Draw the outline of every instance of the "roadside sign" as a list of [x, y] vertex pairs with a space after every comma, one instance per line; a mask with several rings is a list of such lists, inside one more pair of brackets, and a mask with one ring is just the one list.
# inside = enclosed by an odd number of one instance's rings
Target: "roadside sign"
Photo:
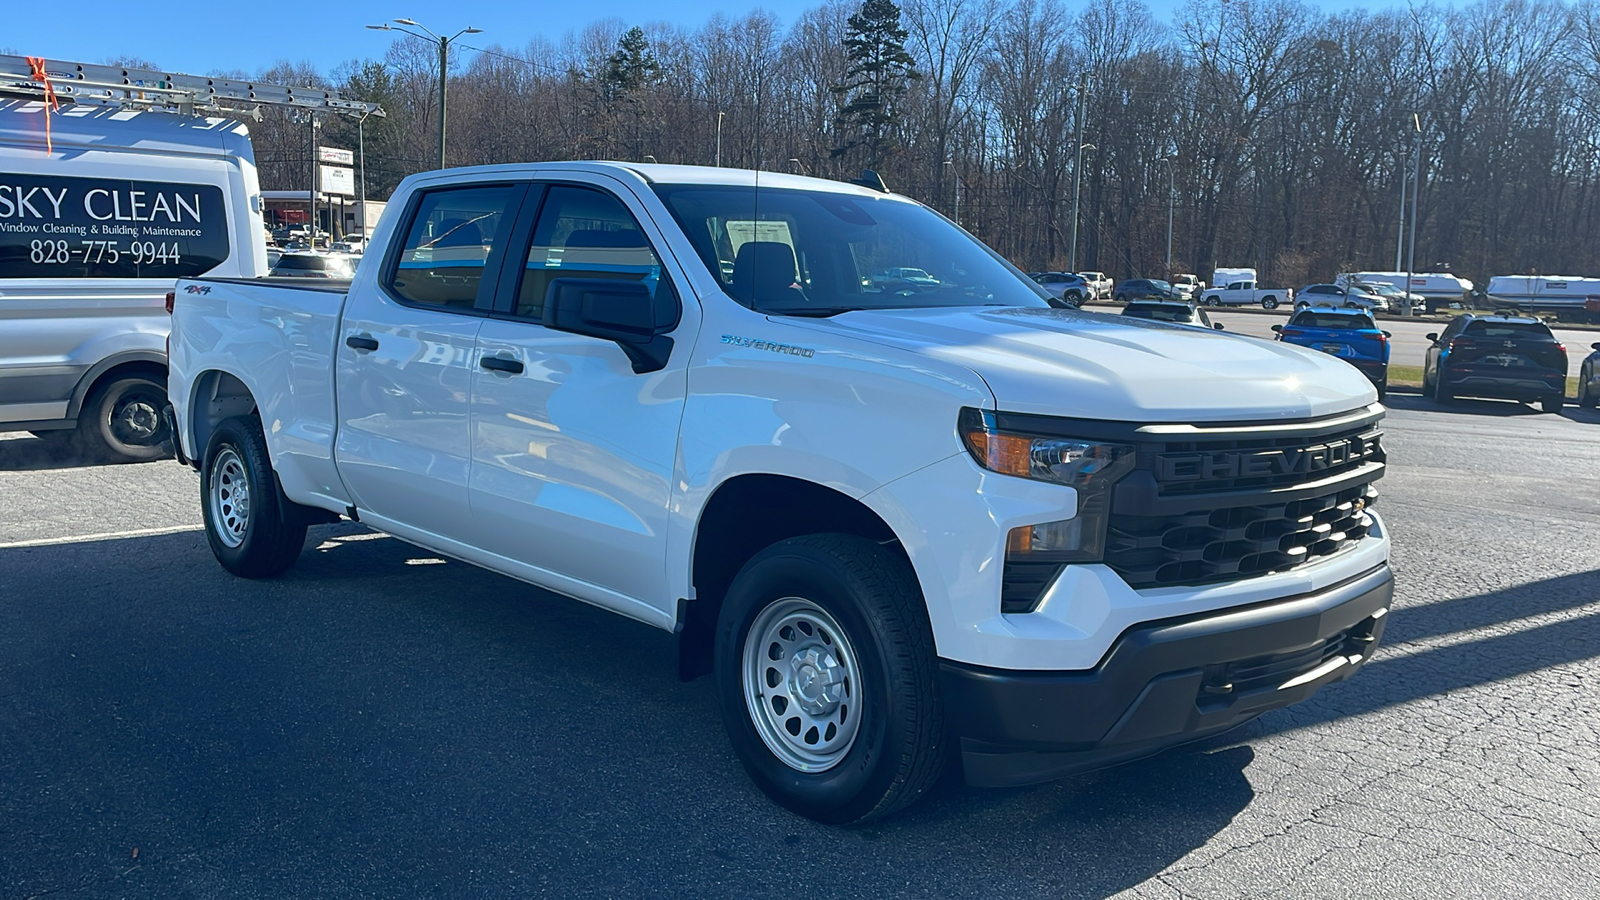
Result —
[[353, 151], [338, 148], [318, 146], [317, 153], [319, 162], [348, 166], [355, 164]]
[[344, 196], [355, 196], [354, 175], [352, 169], [338, 166], [326, 165], [320, 165], [320, 190], [325, 194]]

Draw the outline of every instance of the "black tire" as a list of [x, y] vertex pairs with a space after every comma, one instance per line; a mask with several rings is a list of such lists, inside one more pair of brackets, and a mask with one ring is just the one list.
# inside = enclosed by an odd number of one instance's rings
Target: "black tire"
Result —
[[1375, 385], [1377, 396], [1380, 401], [1386, 398], [1387, 390], [1388, 387], [1386, 378], [1374, 384]]
[[1206, 297], [1204, 301], [1205, 305], [1215, 308], [1221, 306], [1221, 299], [1217, 296]]
[[148, 376], [130, 375], [95, 386], [86, 399], [80, 412], [74, 440], [79, 450], [87, 456], [112, 462], [143, 462], [171, 456], [170, 435], [161, 411], [167, 402], [165, 385]]
[[228, 418], [216, 427], [205, 450], [201, 472], [201, 501], [207, 539], [215, 556], [225, 569], [242, 578], [267, 578], [281, 574], [297, 560], [305, 541], [307, 525], [297, 506], [285, 497], [271, 465], [259, 420], [253, 416]]
[[1563, 397], [1550, 396], [1541, 399], [1540, 404], [1541, 410], [1546, 413], [1560, 413], [1564, 406], [1565, 398]]
[[1591, 375], [1581, 370], [1580, 374], [1577, 403], [1582, 408], [1594, 409], [1597, 404], [1597, 399], [1588, 387]]
[[[911, 567], [904, 557], [862, 537], [839, 534], [818, 534], [784, 540], [758, 553], [744, 566], [727, 593], [717, 624], [715, 658], [719, 701], [731, 743], [753, 781], [774, 801], [800, 814], [825, 823], [844, 824], [885, 816], [913, 802], [938, 779], [947, 759], [943, 708], [937, 685], [938, 667], [924, 602]], [[809, 699], [798, 691], [814, 689], [816, 668], [808, 670], [802, 655], [833, 647], [842, 663], [819, 671], [856, 673], [826, 682], [822, 692], [839, 685], [831, 712], [842, 730], [829, 723], [825, 741], [797, 715], [779, 725], [778, 721]], [[822, 611], [810, 632], [797, 625], [788, 632], [796, 643], [781, 643], [783, 610], [807, 603]], [[779, 756], [809, 751], [803, 743], [837, 755], [810, 763], [811, 772]], [[745, 657], [746, 644], [753, 637], [770, 648]], [[745, 672], [765, 668], [747, 697]], [[825, 742], [844, 738], [844, 723], [854, 722], [847, 742], [830, 750]], [[828, 618], [841, 633], [842, 641], [827, 635]], [[764, 660], [784, 661], [789, 678]], [[781, 726], [794, 737], [788, 740], [775, 733]]]
[[1442, 374], [1438, 374], [1435, 378], [1434, 382], [1433, 397], [1435, 401], [1441, 404], [1447, 404], [1455, 401], [1455, 395], [1446, 389], [1444, 385]]
[[1119, 303], [1126, 303], [1127, 299], [1126, 295], [1122, 294], [1116, 294], [1113, 298], [1114, 302]]
[[1276, 309], [1279, 304], [1278, 300], [1275, 296], [1269, 295], [1262, 298], [1261, 304], [1264, 309], [1271, 310]]
[[1063, 299], [1076, 306], [1081, 306], [1085, 296], [1080, 291], [1067, 291]]

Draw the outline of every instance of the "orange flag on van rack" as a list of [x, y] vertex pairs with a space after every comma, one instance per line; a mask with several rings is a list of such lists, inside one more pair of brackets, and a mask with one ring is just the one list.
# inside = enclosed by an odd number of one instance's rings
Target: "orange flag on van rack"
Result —
[[45, 69], [45, 59], [41, 57], [31, 57], [24, 57], [31, 68], [30, 79], [41, 82], [44, 88], [46, 108], [45, 115], [47, 153], [53, 152], [52, 128], [51, 123], [51, 112], [59, 111], [59, 101], [50, 82], [48, 74]]

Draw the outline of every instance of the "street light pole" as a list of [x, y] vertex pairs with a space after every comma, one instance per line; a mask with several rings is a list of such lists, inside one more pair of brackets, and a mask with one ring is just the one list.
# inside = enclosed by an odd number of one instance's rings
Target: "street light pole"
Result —
[[721, 167], [722, 163], [722, 152], [721, 154], [723, 121], [726, 112], [719, 111], [717, 115], [717, 119], [715, 145], [715, 163], [716, 167]]
[[950, 167], [953, 180], [954, 180], [954, 212], [953, 219], [955, 224], [959, 227], [961, 223], [960, 215], [961, 203], [961, 192], [962, 186], [959, 172], [952, 160], [945, 160], [943, 165]]
[[1420, 205], [1420, 179], [1421, 147], [1423, 135], [1420, 123], [1420, 117], [1414, 113], [1414, 133], [1412, 203], [1409, 244], [1407, 260], [1407, 269], [1406, 292], [1408, 301], [1414, 277], [1414, 263], [1417, 222]]
[[449, 43], [466, 34], [482, 34], [481, 28], [467, 27], [448, 37], [437, 34], [411, 19], [403, 18], [392, 20], [395, 25], [406, 26], [421, 29], [426, 35], [411, 31], [404, 27], [396, 29], [391, 24], [375, 25], [367, 25], [367, 29], [388, 31], [398, 30], [404, 33], [436, 44], [439, 52], [439, 63], [438, 102], [439, 106], [437, 158], [438, 168], [445, 168], [448, 53]]
[[1167, 227], [1166, 266], [1166, 274], [1170, 280], [1172, 273], [1172, 257], [1173, 227], [1175, 204], [1175, 156], [1173, 157], [1164, 157], [1160, 161], [1167, 164], [1169, 171], [1169, 213]]

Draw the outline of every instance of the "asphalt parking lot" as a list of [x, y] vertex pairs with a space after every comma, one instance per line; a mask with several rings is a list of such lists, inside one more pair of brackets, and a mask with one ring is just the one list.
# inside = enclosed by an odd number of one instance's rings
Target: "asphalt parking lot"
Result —
[[1395, 397], [1386, 427], [1391, 469], [1377, 504], [1393, 536], [1398, 597], [1384, 647], [1367, 670], [1296, 708], [1271, 713], [1225, 738], [1100, 773], [1026, 789], [977, 791], [948, 777], [926, 801], [891, 820], [862, 828], [822, 827], [776, 808], [745, 779], [722, 734], [709, 681], [677, 683], [668, 635], [345, 524], [314, 529], [298, 567], [274, 582], [237, 581], [217, 567], [198, 528], [197, 476], [173, 463], [81, 468], [25, 434], [0, 435], [0, 897], [395, 897], [608, 896], [1497, 897], [1593, 898], [1600, 867], [1600, 415], [1570, 407], [1560, 416], [1488, 400], [1441, 407], [1419, 397]]

